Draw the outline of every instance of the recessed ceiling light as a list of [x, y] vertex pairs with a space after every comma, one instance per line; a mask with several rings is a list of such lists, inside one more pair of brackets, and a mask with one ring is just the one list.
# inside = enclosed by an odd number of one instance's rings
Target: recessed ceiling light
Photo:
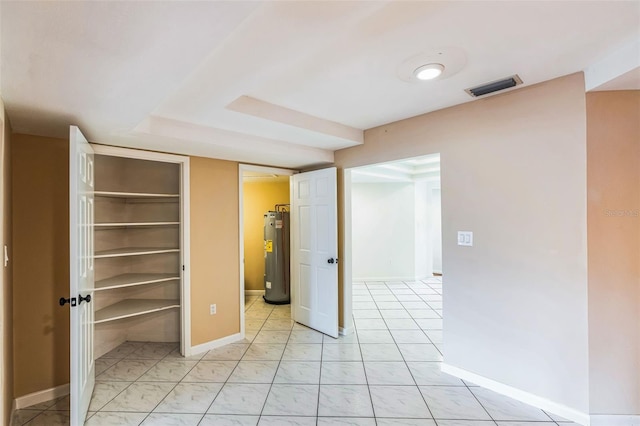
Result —
[[414, 76], [420, 80], [431, 80], [436, 78], [440, 76], [444, 70], [444, 65], [437, 63], [433, 63], [429, 64], [423, 65], [414, 70]]
[[440, 46], [417, 54], [407, 58], [398, 65], [396, 69], [396, 73], [399, 78], [407, 83], [418, 84], [424, 84], [425, 79], [429, 77], [436, 78], [440, 81], [451, 77], [463, 69], [466, 64], [466, 55], [463, 49], [455, 47]]

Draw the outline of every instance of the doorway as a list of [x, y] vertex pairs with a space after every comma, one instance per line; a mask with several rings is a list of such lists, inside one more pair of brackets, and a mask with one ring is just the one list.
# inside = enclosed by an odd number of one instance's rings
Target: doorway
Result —
[[[265, 175], [284, 176], [289, 179], [290, 221], [290, 273], [289, 304], [283, 306], [290, 310], [292, 319], [304, 326], [336, 338], [339, 334], [338, 268], [337, 195], [337, 169], [332, 167], [301, 173], [292, 170], [255, 166], [240, 165], [239, 174], [240, 257], [242, 260], [240, 270], [240, 298], [241, 312], [245, 313], [246, 292], [259, 290], [245, 290], [248, 272], [248, 238], [246, 226], [248, 215], [263, 217], [263, 231], [258, 234], [263, 245], [260, 260], [256, 260], [256, 265], [265, 264], [263, 279], [268, 277], [269, 269], [269, 249], [276, 250], [270, 243], [276, 243], [276, 239], [271, 241], [266, 238], [267, 221], [271, 216], [264, 218], [265, 208], [279, 210], [277, 205], [288, 204], [276, 197], [254, 212], [249, 213], [244, 206], [247, 201], [244, 178], [261, 178]], [[274, 286], [264, 280], [265, 301], [272, 302]], [[241, 334], [245, 335], [246, 330], [244, 314], [240, 317]], [[279, 227], [277, 218], [269, 226]]]
[[[348, 334], [356, 330], [358, 321], [386, 325], [382, 314], [401, 315], [410, 321], [390, 321], [404, 324], [423, 331], [436, 346], [441, 344], [442, 284], [442, 240], [440, 202], [440, 154], [424, 156], [344, 170], [344, 186], [345, 262], [343, 272], [343, 333]], [[357, 316], [379, 318], [380, 321], [359, 321]]]
[[239, 171], [240, 259], [240, 314], [241, 334], [245, 336], [245, 304], [248, 298], [251, 303], [257, 298], [262, 298], [264, 291], [264, 276], [265, 270], [263, 225], [264, 227], [264, 214], [268, 211], [274, 211], [276, 205], [289, 204], [291, 190], [289, 179], [295, 172], [293, 170], [240, 164]]

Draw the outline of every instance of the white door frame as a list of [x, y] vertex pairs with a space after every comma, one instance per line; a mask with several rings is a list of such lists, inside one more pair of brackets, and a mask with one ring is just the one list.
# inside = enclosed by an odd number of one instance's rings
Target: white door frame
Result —
[[[442, 228], [441, 187], [441, 181], [435, 182], [429, 182], [429, 192], [428, 196], [429, 208], [433, 211], [433, 200], [437, 198], [432, 194], [437, 190], [439, 193], [438, 197], [437, 197], [439, 209], [440, 229], [440, 247], [439, 245], [440, 253], [440, 266], [438, 270], [434, 267], [434, 239], [437, 234], [434, 234], [432, 229], [429, 230], [430, 243], [431, 263], [431, 273], [434, 274], [438, 273], [442, 275]], [[429, 213], [430, 218], [433, 219], [432, 212], [431, 210]]]
[[238, 180], [239, 196], [239, 265], [240, 309], [240, 328], [241, 338], [245, 337], [245, 320], [244, 316], [245, 300], [244, 275], [244, 265], [245, 261], [244, 256], [244, 215], [243, 210], [244, 202], [243, 179], [244, 172], [255, 172], [285, 176], [291, 176], [298, 173], [296, 170], [263, 166], [259, 166], [243, 164], [239, 164]]
[[[3, 266], [0, 271], [0, 295], [4, 295], [5, 284], [4, 279], [4, 269], [7, 267], [5, 257], [5, 247], [8, 246], [8, 242], [5, 242], [4, 227], [5, 216], [4, 205], [4, 160], [6, 153], [6, 145], [7, 141], [4, 138], [5, 117], [4, 110], [4, 106], [1, 99], [0, 100], [0, 195], [0, 254]], [[0, 404], [0, 422], [4, 420], [6, 415], [5, 410], [5, 403], [7, 396], [5, 393], [5, 377], [7, 373], [4, 370], [4, 357], [5, 345], [4, 338], [6, 325], [4, 321], [4, 303], [5, 305], [4, 297], [0, 305], [0, 333], [2, 336], [2, 341], [0, 344], [0, 393], [2, 396], [2, 401]]]
[[342, 296], [343, 304], [342, 309], [343, 319], [343, 323], [340, 329], [340, 334], [345, 335], [349, 335], [355, 331], [352, 313], [352, 221], [352, 208], [351, 187], [352, 182], [351, 173], [352, 169], [343, 169], [343, 177], [342, 181], [343, 193], [343, 224], [344, 252], [340, 254], [341, 258], [340, 263], [342, 266]]
[[180, 200], [181, 204], [180, 238], [181, 242], [181, 265], [185, 266], [182, 272], [181, 299], [181, 352], [185, 357], [192, 355], [191, 334], [190, 272], [190, 166], [189, 157], [178, 155], [102, 145], [92, 143], [95, 155], [104, 155], [171, 163], [181, 164], [180, 178], [181, 194]]
[[[343, 316], [343, 324], [340, 328], [340, 334], [351, 334], [354, 330], [353, 319], [352, 314], [353, 310], [352, 303], [352, 214], [352, 170], [368, 166], [404, 160], [399, 158], [398, 160], [378, 162], [378, 163], [365, 164], [350, 168], [345, 168], [343, 171], [342, 185], [343, 193], [342, 203], [343, 207], [343, 243], [344, 253], [339, 254], [343, 257], [340, 260], [342, 267], [342, 280], [343, 286], [342, 290], [343, 300], [342, 312]], [[441, 182], [439, 186], [441, 189]]]

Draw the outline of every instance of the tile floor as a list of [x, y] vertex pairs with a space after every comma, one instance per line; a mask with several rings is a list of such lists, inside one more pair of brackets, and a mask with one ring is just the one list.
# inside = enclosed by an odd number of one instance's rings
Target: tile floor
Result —
[[[273, 425], [278, 426], [301, 425], [407, 426], [412, 425], [437, 426], [570, 426], [570, 422], [440, 372], [442, 329], [442, 285], [439, 277], [419, 282], [379, 282], [353, 283], [355, 334], [333, 339], [290, 321], [289, 306], [266, 305], [260, 297], [246, 297], [246, 339], [187, 359], [180, 357], [176, 344], [127, 342], [96, 361], [96, 385], [86, 425]], [[65, 397], [15, 412], [14, 425], [68, 425], [69, 398]]]

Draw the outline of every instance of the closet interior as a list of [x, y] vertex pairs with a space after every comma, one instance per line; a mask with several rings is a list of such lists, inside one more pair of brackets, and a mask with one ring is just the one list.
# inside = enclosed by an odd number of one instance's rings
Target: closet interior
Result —
[[182, 238], [181, 195], [181, 164], [101, 154], [95, 154], [94, 257], [95, 278], [94, 297], [94, 352], [96, 359], [126, 341], [181, 342]]

